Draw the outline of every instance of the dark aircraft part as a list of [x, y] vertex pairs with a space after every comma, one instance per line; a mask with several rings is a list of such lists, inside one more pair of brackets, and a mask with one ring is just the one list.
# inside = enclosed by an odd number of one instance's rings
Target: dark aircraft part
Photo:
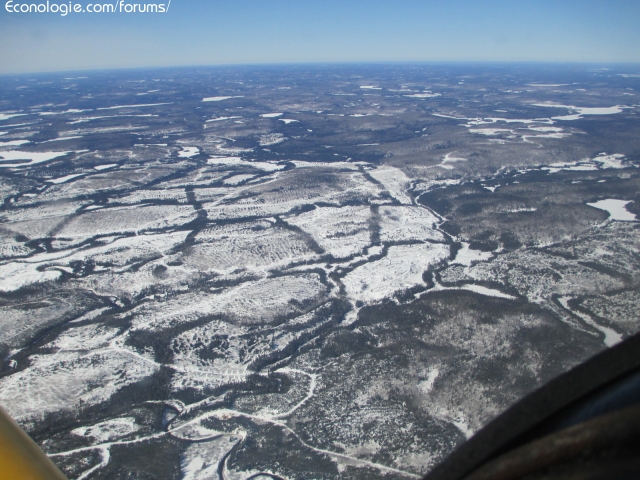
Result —
[[477, 433], [426, 476], [424, 480], [511, 480], [520, 479], [535, 480], [640, 479], [640, 333], [617, 345], [605, 351], [548, 383], [513, 406]]

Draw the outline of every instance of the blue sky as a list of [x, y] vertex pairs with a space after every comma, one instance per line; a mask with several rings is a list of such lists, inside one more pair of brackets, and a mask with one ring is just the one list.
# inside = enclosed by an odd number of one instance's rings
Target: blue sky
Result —
[[[71, 13], [64, 17], [54, 13], [8, 13], [3, 0], [0, 15], [0, 73], [39, 72], [86, 69], [259, 63], [417, 61], [542, 61], [565, 62], [640, 62], [640, 0], [534, 0], [362, 1], [358, 0], [326, 1], [288, 0], [172, 0], [169, 12], [164, 14], [116, 13], [103, 14]], [[92, 1], [74, 1], [85, 7]], [[132, 4], [146, 0], [128, 0]], [[47, 0], [30, 0], [39, 4]], [[159, 3], [169, 0], [148, 0]]]

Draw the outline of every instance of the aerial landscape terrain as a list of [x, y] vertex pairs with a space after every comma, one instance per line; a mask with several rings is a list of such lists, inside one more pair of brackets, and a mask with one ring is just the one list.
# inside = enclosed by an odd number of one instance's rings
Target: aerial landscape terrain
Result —
[[104, 71], [66, 74], [0, 76], [0, 403], [71, 479], [419, 479], [467, 439], [511, 405], [551, 379], [640, 330], [640, 71], [637, 67], [545, 64], [413, 64], [261, 66]]

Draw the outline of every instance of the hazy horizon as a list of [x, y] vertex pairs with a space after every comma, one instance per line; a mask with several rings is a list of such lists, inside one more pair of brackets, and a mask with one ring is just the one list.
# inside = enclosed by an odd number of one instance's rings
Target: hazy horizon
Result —
[[132, 67], [112, 67], [81, 69], [33, 71], [20, 72], [0, 73], [0, 77], [18, 77], [28, 75], [49, 75], [107, 73], [111, 72], [118, 73], [141, 71], [160, 71], [169, 70], [245, 68], [251, 69], [268, 68], [275, 68], [316, 67], [320, 68], [333, 67], [371, 67], [387, 65], [392, 66], [417, 66], [486, 67], [505, 68], [517, 66], [524, 68], [528, 67], [533, 68], [537, 66], [546, 68], [589, 67], [598, 70], [620, 69], [625, 67], [640, 68], [640, 62], [605, 62], [517, 61], [461, 61], [380, 61], [360, 62], [356, 61], [300, 62], [224, 63], [217, 64], [167, 65]]

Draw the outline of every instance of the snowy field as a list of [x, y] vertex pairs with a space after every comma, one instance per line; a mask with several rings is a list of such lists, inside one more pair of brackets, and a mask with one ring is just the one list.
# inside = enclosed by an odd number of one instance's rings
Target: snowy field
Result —
[[589, 72], [582, 77], [523, 69], [505, 79], [502, 71], [389, 66], [384, 71], [360, 66], [350, 73], [316, 67], [283, 73], [275, 68], [141, 72], [115, 73], [82, 84], [66, 76], [51, 82], [0, 80], [3, 110], [0, 114], [0, 403], [44, 448], [71, 479], [138, 478], [141, 464], [157, 479], [417, 479], [518, 399], [576, 364], [638, 332], [640, 174], [634, 129], [639, 107], [631, 94], [640, 87], [635, 72]]

